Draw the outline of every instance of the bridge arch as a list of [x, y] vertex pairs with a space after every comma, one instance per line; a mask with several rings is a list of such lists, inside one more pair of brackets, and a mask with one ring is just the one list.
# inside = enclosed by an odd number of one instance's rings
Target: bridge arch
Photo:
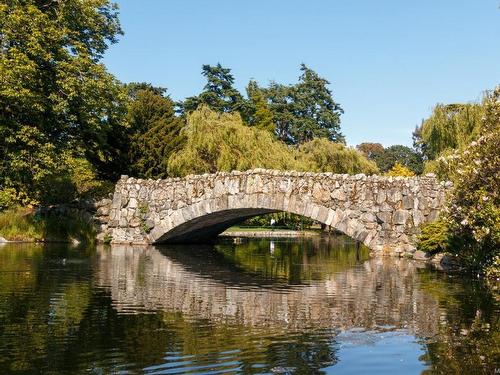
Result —
[[272, 171], [259, 169], [245, 172], [220, 173], [161, 180], [140, 180], [124, 176], [117, 184], [108, 215], [102, 222], [102, 233], [111, 236], [114, 243], [136, 243], [201, 242], [217, 235], [232, 225], [249, 217], [275, 212], [288, 212], [307, 217], [330, 226], [363, 243], [372, 250], [398, 253], [415, 251], [414, 244], [419, 224], [436, 218], [444, 202], [446, 186], [437, 182], [433, 176], [406, 178], [357, 175], [340, 175], [329, 173], [312, 173]]
[[251, 194], [221, 199], [215, 199], [198, 202], [180, 209], [176, 215], [178, 220], [171, 223], [161, 223], [151, 234], [150, 240], [154, 243], [203, 242], [215, 237], [230, 227], [246, 219], [260, 215], [279, 212], [286, 212], [303, 216], [330, 226], [356, 240], [372, 247], [371, 241], [376, 235], [376, 230], [368, 227], [355, 217], [350, 217], [341, 209], [336, 210], [315, 203], [302, 200], [290, 199], [284, 194], [279, 194], [271, 196], [264, 194]]

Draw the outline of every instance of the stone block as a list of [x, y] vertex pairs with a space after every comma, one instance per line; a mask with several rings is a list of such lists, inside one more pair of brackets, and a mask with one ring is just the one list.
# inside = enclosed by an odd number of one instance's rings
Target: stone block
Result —
[[408, 219], [410, 215], [409, 211], [400, 209], [399, 209], [395, 211], [393, 217], [393, 223], [396, 224], [406, 224], [406, 222]]

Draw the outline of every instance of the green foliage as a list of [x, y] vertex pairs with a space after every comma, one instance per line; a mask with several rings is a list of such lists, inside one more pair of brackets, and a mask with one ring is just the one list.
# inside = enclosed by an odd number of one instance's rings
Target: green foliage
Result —
[[386, 173], [387, 176], [391, 176], [395, 177], [399, 176], [404, 177], [411, 177], [415, 176], [414, 172], [409, 169], [398, 162], [396, 162], [392, 168]]
[[76, 210], [67, 209], [63, 210], [56, 210], [43, 214], [37, 213], [33, 209], [25, 208], [12, 208], [0, 213], [0, 235], [8, 240], [25, 241], [60, 241], [69, 242], [74, 239], [84, 243], [91, 244], [95, 242], [96, 231], [91, 218], [87, 215]]
[[170, 98], [162, 96], [164, 89], [154, 88], [145, 84], [128, 85], [131, 98], [128, 109], [129, 137], [128, 147], [129, 159], [129, 174], [142, 178], [167, 178], [168, 159], [172, 153], [180, 148], [183, 142], [181, 131], [184, 126], [184, 120], [174, 115], [174, 104]]
[[121, 32], [117, 16], [116, 6], [107, 0], [95, 0], [86, 2], [71, 0], [55, 2], [27, 0], [0, 0], [0, 49], [0, 134], [0, 189], [15, 189], [18, 196], [26, 196], [35, 202], [53, 201], [53, 197], [45, 197], [46, 192], [53, 192], [48, 184], [60, 180], [63, 163], [60, 159], [62, 154], [75, 159], [86, 159], [105, 176], [112, 174], [113, 168], [105, 168], [116, 155], [112, 139], [114, 132], [123, 118], [124, 108], [124, 97], [121, 86], [98, 62], [109, 43], [113, 43]]
[[259, 167], [264, 168], [287, 170], [304, 170], [303, 166], [295, 160], [295, 152], [274, 138], [269, 132], [253, 127], [245, 126], [238, 113], [218, 113], [205, 106], [202, 106], [188, 116], [187, 125], [185, 132], [186, 142], [183, 148], [172, 155], [168, 163], [169, 174], [176, 176], [191, 174], [213, 173], [218, 171], [245, 170]]
[[202, 65], [202, 75], [206, 77], [207, 82], [202, 93], [197, 96], [187, 98], [181, 105], [184, 112], [189, 113], [194, 111], [201, 105], [205, 105], [216, 111], [221, 113], [238, 112], [242, 111], [244, 107], [244, 100], [241, 94], [233, 87], [234, 79], [230, 69], [223, 68], [219, 62], [216, 66]]
[[444, 219], [448, 228], [448, 236], [461, 245], [451, 247], [450, 252], [460, 257], [464, 265], [475, 271], [484, 270], [494, 264], [500, 253], [500, 87], [494, 92], [486, 97], [484, 107], [484, 118], [481, 125], [479, 138], [471, 143], [466, 147], [443, 159], [441, 163], [446, 164], [449, 175], [454, 184], [446, 209]]
[[291, 144], [301, 144], [316, 138], [326, 138], [334, 142], [344, 142], [344, 138], [340, 131], [340, 115], [344, 112], [339, 104], [334, 101], [332, 93], [328, 88], [329, 82], [302, 63], [301, 68], [302, 73], [297, 84], [288, 86], [275, 83], [271, 83], [270, 87], [263, 90], [270, 104], [270, 108], [273, 113], [278, 137], [284, 142]]
[[451, 250], [451, 242], [448, 224], [445, 220], [437, 220], [437, 221], [423, 225], [421, 229], [421, 233], [418, 238], [417, 248], [420, 250], [430, 254], [434, 254], [442, 252], [447, 252]]
[[169, 161], [169, 174], [177, 176], [191, 174], [212, 173], [218, 171], [245, 170], [255, 168], [262, 168], [287, 170], [345, 173], [361, 173], [372, 174], [378, 171], [376, 165], [354, 149], [348, 148], [341, 144], [331, 142], [326, 139], [316, 139], [302, 145], [298, 149], [288, 146], [277, 140], [267, 131], [252, 127], [245, 126], [238, 114], [221, 114], [211, 110], [207, 107], [202, 107], [188, 116], [188, 123], [185, 133], [187, 140], [185, 146], [180, 150], [172, 155]]
[[481, 119], [484, 115], [484, 106], [477, 104], [450, 104], [448, 105], [438, 104], [429, 118], [423, 121], [422, 125], [416, 129], [413, 135], [415, 145], [428, 160], [434, 160], [443, 152], [447, 150], [463, 148], [478, 136], [481, 125]]
[[395, 145], [385, 148], [379, 143], [362, 143], [356, 147], [360, 151], [368, 158], [374, 161], [382, 172], [387, 172], [393, 168], [398, 163], [411, 171], [415, 174], [421, 174], [423, 170], [423, 161], [421, 155], [414, 150], [406, 146], [400, 145]]
[[246, 120], [250, 126], [254, 126], [262, 130], [266, 130], [274, 134], [276, 130], [273, 117], [273, 114], [268, 105], [265, 97], [262, 90], [260, 89], [255, 81], [251, 81], [247, 87], [247, 91], [248, 97], [250, 102]]
[[299, 159], [308, 171], [319, 172], [328, 172], [354, 174], [358, 173], [373, 174], [378, 173], [378, 169], [375, 163], [367, 159], [358, 151], [352, 148], [349, 148], [339, 143], [335, 143], [323, 138], [315, 139], [304, 144], [299, 147]]
[[244, 98], [233, 86], [234, 78], [228, 69], [219, 64], [215, 66], [203, 65], [202, 73], [208, 80], [201, 95], [188, 98], [183, 102], [179, 104], [183, 113], [191, 113], [201, 105], [205, 105], [217, 112], [222, 113], [238, 112], [246, 124], [271, 131], [277, 135], [279, 139], [288, 144], [300, 144], [318, 137], [323, 137], [335, 142], [345, 142], [340, 130], [340, 116], [343, 112], [342, 107], [332, 99], [332, 93], [328, 87], [329, 82], [311, 69], [302, 64], [301, 69], [302, 73], [297, 84], [293, 85], [283, 85], [272, 82], [268, 88], [260, 88], [255, 81], [250, 81], [247, 89], [248, 99]]
[[308, 229], [315, 223], [312, 219], [298, 215], [286, 212], [279, 212], [277, 213], [267, 214], [254, 217], [248, 219], [239, 226], [243, 227], [247, 226], [254, 227], [271, 227], [271, 219], [275, 220], [274, 227], [286, 228], [296, 230]]
[[424, 174], [432, 173], [436, 175], [439, 180], [443, 181], [447, 181], [451, 179], [454, 172], [453, 168], [454, 168], [453, 164], [448, 161], [458, 157], [455, 150], [447, 150], [442, 152], [438, 158], [434, 160], [429, 160], [425, 162], [424, 167]]
[[0, 211], [13, 206], [17, 204], [18, 202], [18, 195], [15, 189], [11, 188], [6, 188], [1, 190], [0, 191]]

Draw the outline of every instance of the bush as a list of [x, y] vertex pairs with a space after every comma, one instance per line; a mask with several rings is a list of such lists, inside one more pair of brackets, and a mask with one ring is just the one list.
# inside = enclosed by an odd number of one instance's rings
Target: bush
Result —
[[450, 234], [449, 228], [445, 220], [438, 220], [435, 222], [424, 224], [421, 228], [421, 233], [418, 238], [417, 249], [432, 255], [438, 253], [450, 252], [451, 248], [451, 243]]
[[16, 190], [12, 188], [6, 188], [0, 190], [0, 211], [18, 204], [18, 196]]
[[62, 207], [42, 214], [31, 208], [11, 208], [0, 213], [0, 235], [8, 240], [17, 241], [32, 241], [39, 242], [43, 241], [68, 242], [75, 240], [84, 243], [91, 244], [95, 241], [96, 231], [91, 217], [86, 213], [72, 209]]
[[415, 176], [415, 173], [408, 168], [402, 165], [398, 162], [397, 161], [394, 165], [386, 174], [388, 176], [399, 177], [397, 176], [406, 177], [411, 177]]
[[446, 235], [454, 246], [448, 246], [448, 250], [459, 257], [464, 265], [475, 272], [489, 270], [490, 274], [494, 275], [500, 253], [500, 96], [500, 86], [495, 92], [488, 96], [485, 102], [484, 115], [479, 138], [443, 161], [446, 166], [446, 171], [454, 184], [442, 220], [447, 224], [443, 227], [429, 226], [420, 242], [420, 247], [442, 251], [441, 247], [445, 244]]

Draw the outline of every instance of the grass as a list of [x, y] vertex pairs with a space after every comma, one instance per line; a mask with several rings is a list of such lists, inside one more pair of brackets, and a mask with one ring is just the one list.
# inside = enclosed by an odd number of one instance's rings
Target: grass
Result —
[[95, 241], [96, 233], [92, 220], [81, 212], [74, 210], [67, 210], [63, 212], [54, 212], [44, 215], [36, 214], [35, 210], [28, 208], [19, 207], [0, 212], [0, 236], [8, 240], [13, 241], [46, 242], [71, 242], [75, 240], [84, 243], [92, 243]]
[[280, 227], [262, 227], [254, 226], [256, 227], [248, 226], [234, 226], [227, 229], [226, 232], [271, 232], [269, 231], [277, 232], [281, 231], [284, 232], [296, 231], [297, 232], [318, 232], [318, 230], [313, 228], [309, 229], [302, 229], [304, 230], [290, 228]]

